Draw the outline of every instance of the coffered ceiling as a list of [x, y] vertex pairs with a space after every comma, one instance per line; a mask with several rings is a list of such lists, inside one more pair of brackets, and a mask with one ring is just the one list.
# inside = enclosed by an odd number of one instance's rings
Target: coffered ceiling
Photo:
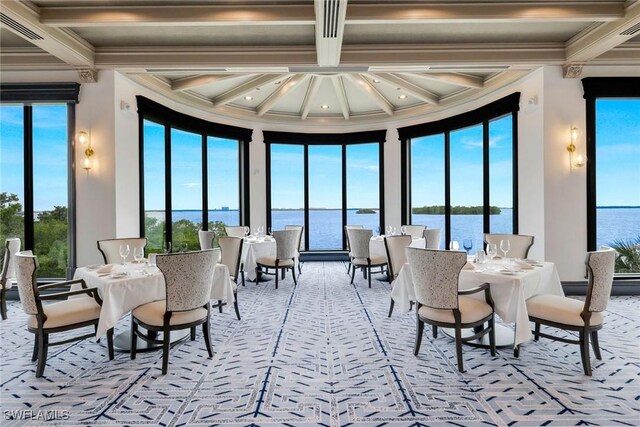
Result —
[[225, 115], [268, 121], [323, 123], [345, 121], [378, 121], [435, 111], [475, 99], [512, 82], [542, 65], [561, 65], [575, 78], [583, 65], [640, 65], [640, 1], [389, 1], [340, 0], [276, 1], [203, 1], [14, 0], [0, 2], [2, 24], [0, 28], [0, 70], [45, 70], [78, 69], [84, 79], [96, 75], [91, 70], [116, 69], [139, 83], [180, 102]]

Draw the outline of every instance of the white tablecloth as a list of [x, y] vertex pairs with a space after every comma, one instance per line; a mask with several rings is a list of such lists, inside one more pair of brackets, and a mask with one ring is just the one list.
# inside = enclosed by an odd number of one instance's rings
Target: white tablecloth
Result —
[[[113, 272], [125, 271], [130, 274], [120, 279], [113, 279], [107, 275], [100, 277], [95, 270], [90, 270], [85, 267], [76, 269], [73, 279], [83, 279], [89, 287], [97, 288], [103, 301], [96, 336], [100, 337], [104, 335], [108, 329], [112, 328], [121, 317], [140, 305], [166, 298], [166, 293], [164, 277], [157, 267], [145, 267], [141, 264], [128, 263], [125, 267], [118, 265], [114, 267]], [[229, 306], [235, 301], [232, 284], [227, 266], [222, 264], [216, 264], [214, 272], [211, 294], [211, 299], [218, 300], [226, 300]], [[143, 275], [142, 271], [143, 267], [151, 275]], [[77, 289], [80, 285], [73, 285]]]
[[245, 274], [245, 278], [253, 282], [256, 278], [255, 270], [257, 265], [257, 259], [266, 256], [277, 256], [277, 248], [275, 240], [253, 239], [245, 238], [244, 240], [241, 260]]
[[[474, 270], [462, 270], [459, 277], [459, 286], [461, 290], [472, 288], [484, 283], [490, 283], [491, 294], [494, 301], [495, 310], [502, 320], [508, 323], [515, 323], [515, 345], [528, 341], [532, 338], [525, 301], [530, 297], [541, 294], [550, 294], [564, 296], [560, 280], [555, 265], [549, 262], [544, 262], [542, 267], [538, 267], [511, 275], [489, 270], [478, 272]], [[393, 284], [391, 295], [398, 309], [402, 312], [408, 312], [410, 308], [410, 301], [415, 301], [415, 293], [409, 264], [405, 264]], [[471, 296], [484, 300], [484, 293], [479, 293]], [[500, 262], [496, 262], [494, 266], [499, 267]]]
[[[384, 242], [384, 236], [373, 236], [370, 241], [370, 246], [369, 248], [371, 257], [376, 256], [380, 256], [387, 257], [386, 250]], [[421, 248], [425, 248], [425, 238], [414, 238], [411, 243], [409, 247]]]

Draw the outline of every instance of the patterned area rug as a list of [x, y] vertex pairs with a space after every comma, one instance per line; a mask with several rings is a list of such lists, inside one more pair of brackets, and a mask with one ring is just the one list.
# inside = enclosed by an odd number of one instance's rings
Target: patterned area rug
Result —
[[[307, 263], [295, 288], [289, 275], [277, 291], [272, 282], [250, 283], [238, 290], [242, 320], [238, 322], [232, 308], [212, 314], [213, 359], [208, 359], [200, 330], [195, 341], [176, 345], [171, 352], [168, 376], [161, 376], [161, 352], [142, 353], [132, 362], [127, 353], [117, 353], [115, 361], [108, 361], [105, 345], [91, 340], [51, 348], [44, 378], [35, 379], [35, 364], [30, 361], [33, 339], [24, 326], [26, 317], [17, 302], [10, 303], [8, 320], [0, 322], [2, 425], [25, 425], [24, 418], [32, 419], [27, 425], [288, 425], [292, 426], [315, 425], [337, 426], [356, 425], [460, 425], [640, 425], [640, 358], [639, 297], [612, 297], [604, 330], [600, 333], [603, 361], [592, 358], [593, 377], [584, 377], [578, 347], [545, 340], [524, 344], [519, 360], [506, 348], [492, 358], [487, 350], [464, 346], [465, 375], [457, 372], [454, 341], [442, 334], [434, 341], [427, 327], [419, 356], [414, 358], [415, 313], [388, 315], [390, 288], [387, 283], [375, 279], [370, 290], [360, 274], [356, 279], [356, 286], [350, 286], [345, 263]], [[129, 329], [128, 317], [118, 323], [116, 334]]]

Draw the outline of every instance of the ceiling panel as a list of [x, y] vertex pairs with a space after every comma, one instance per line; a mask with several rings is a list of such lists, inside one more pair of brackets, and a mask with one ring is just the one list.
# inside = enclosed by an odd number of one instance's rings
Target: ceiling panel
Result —
[[35, 47], [34, 45], [22, 37], [5, 28], [0, 28], [0, 47]]

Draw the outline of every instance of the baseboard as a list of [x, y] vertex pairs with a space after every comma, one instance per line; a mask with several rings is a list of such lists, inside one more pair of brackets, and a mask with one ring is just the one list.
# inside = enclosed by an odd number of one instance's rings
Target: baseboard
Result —
[[[611, 296], [635, 296], [640, 295], [640, 280], [614, 280], [611, 292]], [[570, 282], [562, 282], [562, 286], [566, 296], [585, 296], [587, 288], [587, 281], [572, 281]]]

